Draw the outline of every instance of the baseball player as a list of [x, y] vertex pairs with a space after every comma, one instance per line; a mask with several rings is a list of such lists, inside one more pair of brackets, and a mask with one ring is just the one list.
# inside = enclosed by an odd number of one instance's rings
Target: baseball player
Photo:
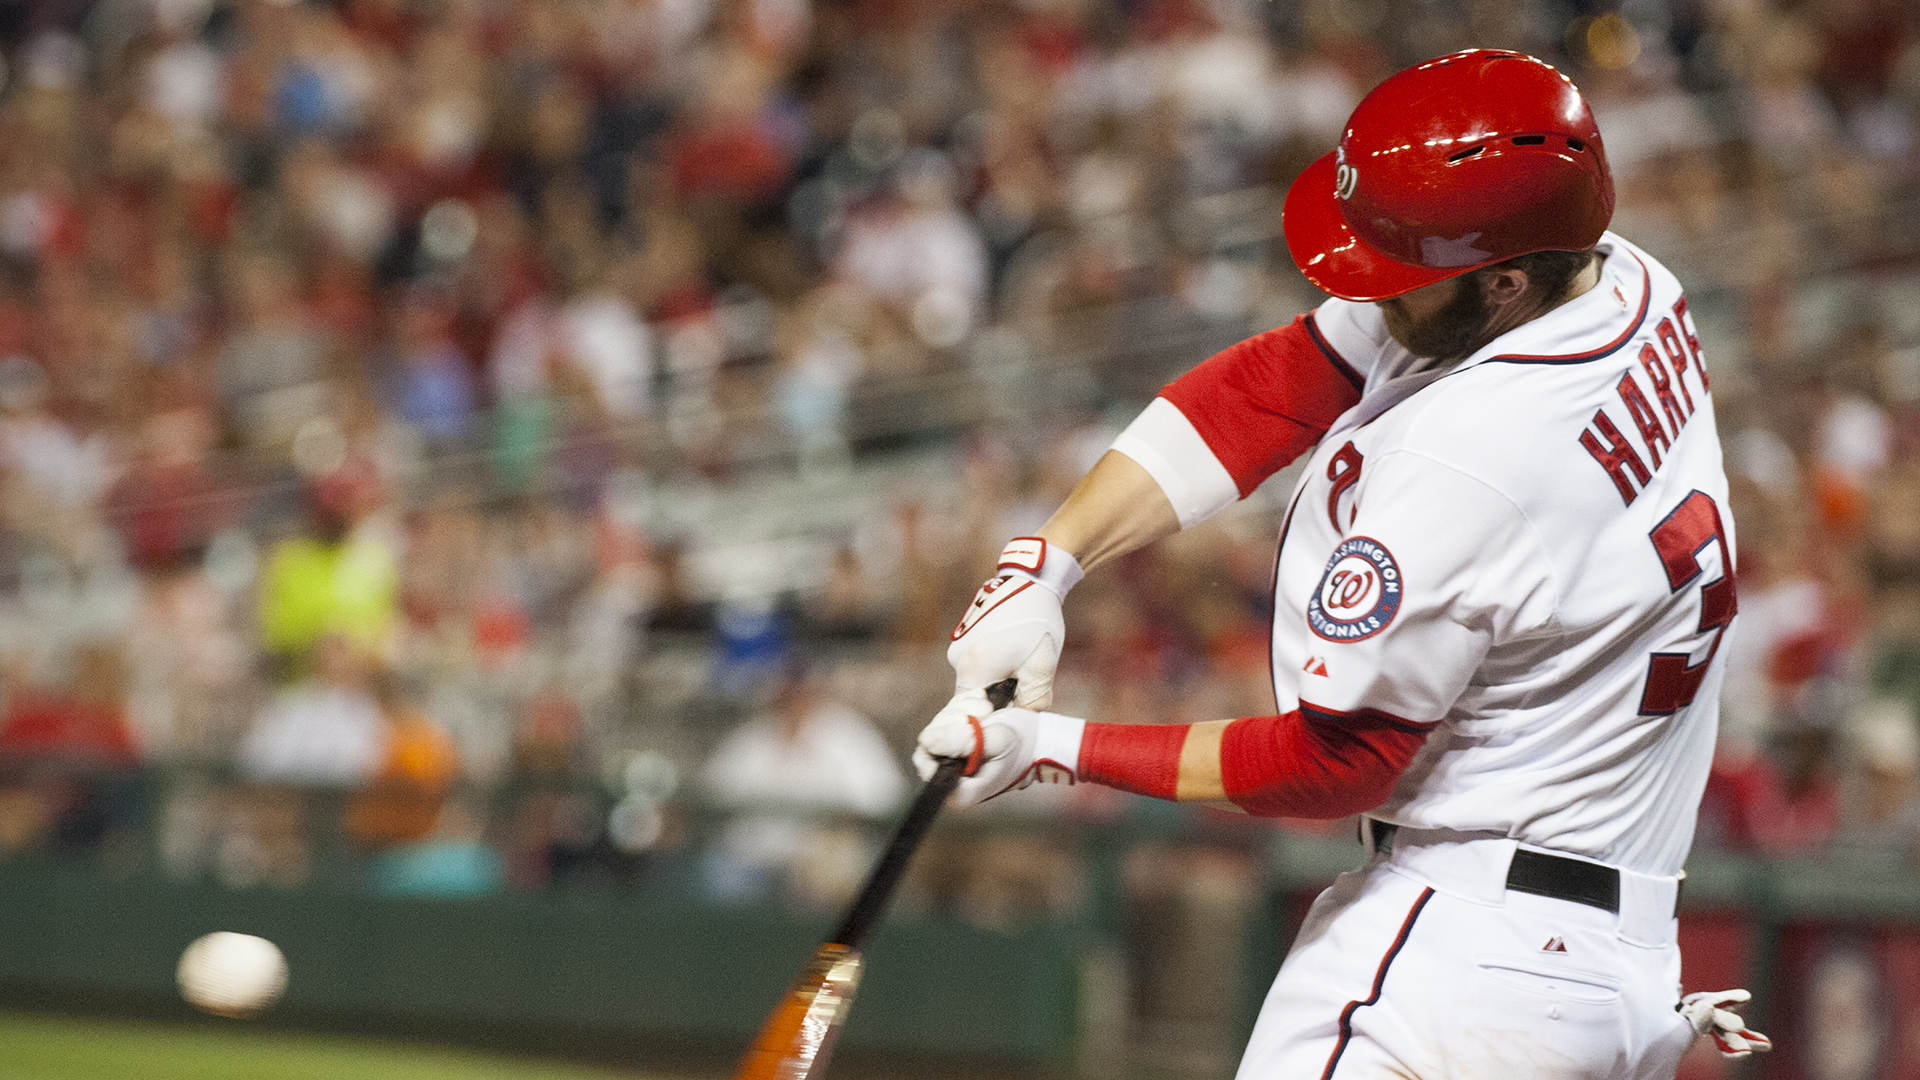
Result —
[[[1338, 145], [1294, 183], [1283, 210], [1287, 244], [1305, 276], [1333, 297], [1310, 314], [1223, 351], [1164, 388], [1036, 536], [1014, 540], [952, 634], [957, 696], [918, 737], [923, 772], [934, 755], [969, 757], [963, 805], [1040, 781], [1085, 782], [1267, 815], [1333, 818], [1359, 813], [1368, 861], [1317, 898], [1269, 994], [1240, 1068], [1240, 1078], [1668, 1078], [1695, 1033], [1710, 1034], [1730, 1056], [1768, 1047], [1730, 1008], [1746, 991], [1680, 996], [1675, 907], [1715, 737], [1721, 644], [1736, 611], [1732, 529], [1705, 359], [1679, 283], [1648, 254], [1606, 230], [1615, 200], [1600, 134], [1580, 92], [1549, 64], [1514, 52], [1472, 49], [1392, 76], [1358, 104]], [[1179, 725], [1102, 725], [1045, 711], [1064, 631], [1059, 601], [1086, 570], [1217, 513], [1302, 453], [1308, 458], [1280, 530], [1271, 651], [1278, 715]], [[1017, 677], [1015, 707], [992, 712], [982, 688]]]

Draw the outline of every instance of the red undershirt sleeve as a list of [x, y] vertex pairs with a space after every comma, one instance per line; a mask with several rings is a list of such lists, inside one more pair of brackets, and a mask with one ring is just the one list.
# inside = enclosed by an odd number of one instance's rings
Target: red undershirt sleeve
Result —
[[[1336, 819], [1381, 805], [1425, 742], [1430, 728], [1373, 712], [1336, 715], [1307, 707], [1286, 714], [1236, 719], [1222, 735], [1220, 763], [1222, 785], [1230, 801], [1252, 815]], [[1079, 766], [1080, 779], [1164, 799], [1176, 798], [1181, 750], [1190, 725], [1088, 724], [1082, 741]]]
[[1427, 740], [1428, 729], [1379, 714], [1365, 713], [1336, 717], [1306, 707], [1286, 714], [1239, 719], [1227, 727], [1221, 742], [1222, 785], [1233, 803], [1253, 815], [1333, 819], [1369, 810], [1386, 801], [1398, 779]]
[[1079, 779], [1135, 793], [1168, 800], [1176, 798], [1181, 751], [1190, 725], [1097, 723], [1090, 722], [1085, 725], [1079, 753]]
[[1339, 416], [1360, 399], [1363, 379], [1327, 342], [1309, 313], [1284, 326], [1250, 337], [1214, 355], [1165, 387], [1161, 395], [1181, 411], [1234, 480], [1243, 498], [1265, 479], [1312, 447]]

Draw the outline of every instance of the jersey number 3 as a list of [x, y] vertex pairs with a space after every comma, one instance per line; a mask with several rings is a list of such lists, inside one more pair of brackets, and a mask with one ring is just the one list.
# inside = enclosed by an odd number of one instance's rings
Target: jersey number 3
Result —
[[1704, 571], [1697, 556], [1711, 543], [1719, 543], [1721, 573], [1716, 580], [1700, 585], [1701, 609], [1698, 631], [1714, 633], [1704, 659], [1691, 665], [1689, 653], [1653, 653], [1639, 710], [1643, 715], [1670, 715], [1693, 702], [1728, 626], [1738, 609], [1732, 554], [1719, 509], [1711, 497], [1696, 489], [1650, 532], [1650, 538], [1664, 568], [1671, 590], [1676, 593], [1698, 581]]

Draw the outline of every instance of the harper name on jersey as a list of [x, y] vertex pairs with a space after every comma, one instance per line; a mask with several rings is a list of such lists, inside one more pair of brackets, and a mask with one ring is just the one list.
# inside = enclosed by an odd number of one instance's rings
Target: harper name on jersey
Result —
[[1677, 874], [1687, 851], [1714, 744], [1720, 643], [1735, 614], [1732, 527], [1705, 361], [1678, 282], [1650, 256], [1611, 232], [1602, 237], [1599, 285], [1448, 367], [1412, 355], [1391, 338], [1377, 305], [1336, 300], [1171, 384], [1114, 445], [1153, 474], [1185, 525], [1217, 512], [1316, 441], [1288, 507], [1277, 560], [1272, 655], [1277, 707], [1327, 717], [1368, 716], [1433, 731], [1388, 801], [1368, 816], [1406, 827], [1500, 835], [1654, 876]]

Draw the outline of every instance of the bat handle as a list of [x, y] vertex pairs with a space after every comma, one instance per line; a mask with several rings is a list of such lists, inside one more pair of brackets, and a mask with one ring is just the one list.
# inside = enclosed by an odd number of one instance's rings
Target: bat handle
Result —
[[[858, 950], [877, 920], [912, 855], [941, 807], [961, 780], [967, 759], [941, 757], [935, 772], [924, 784], [882, 855], [881, 859], [841, 925], [829, 940]], [[996, 710], [1007, 707], [1013, 698], [1017, 680], [1010, 678], [986, 687], [986, 695]]]
[[856, 950], [862, 947], [867, 935], [878, 919], [915, 850], [941, 807], [961, 780], [966, 759], [941, 757], [934, 775], [926, 781], [883, 853], [881, 859], [841, 924], [829, 941]]
[[1007, 708], [1013, 701], [1017, 685], [1017, 679], [1011, 677], [984, 688], [986, 695], [995, 710]]

